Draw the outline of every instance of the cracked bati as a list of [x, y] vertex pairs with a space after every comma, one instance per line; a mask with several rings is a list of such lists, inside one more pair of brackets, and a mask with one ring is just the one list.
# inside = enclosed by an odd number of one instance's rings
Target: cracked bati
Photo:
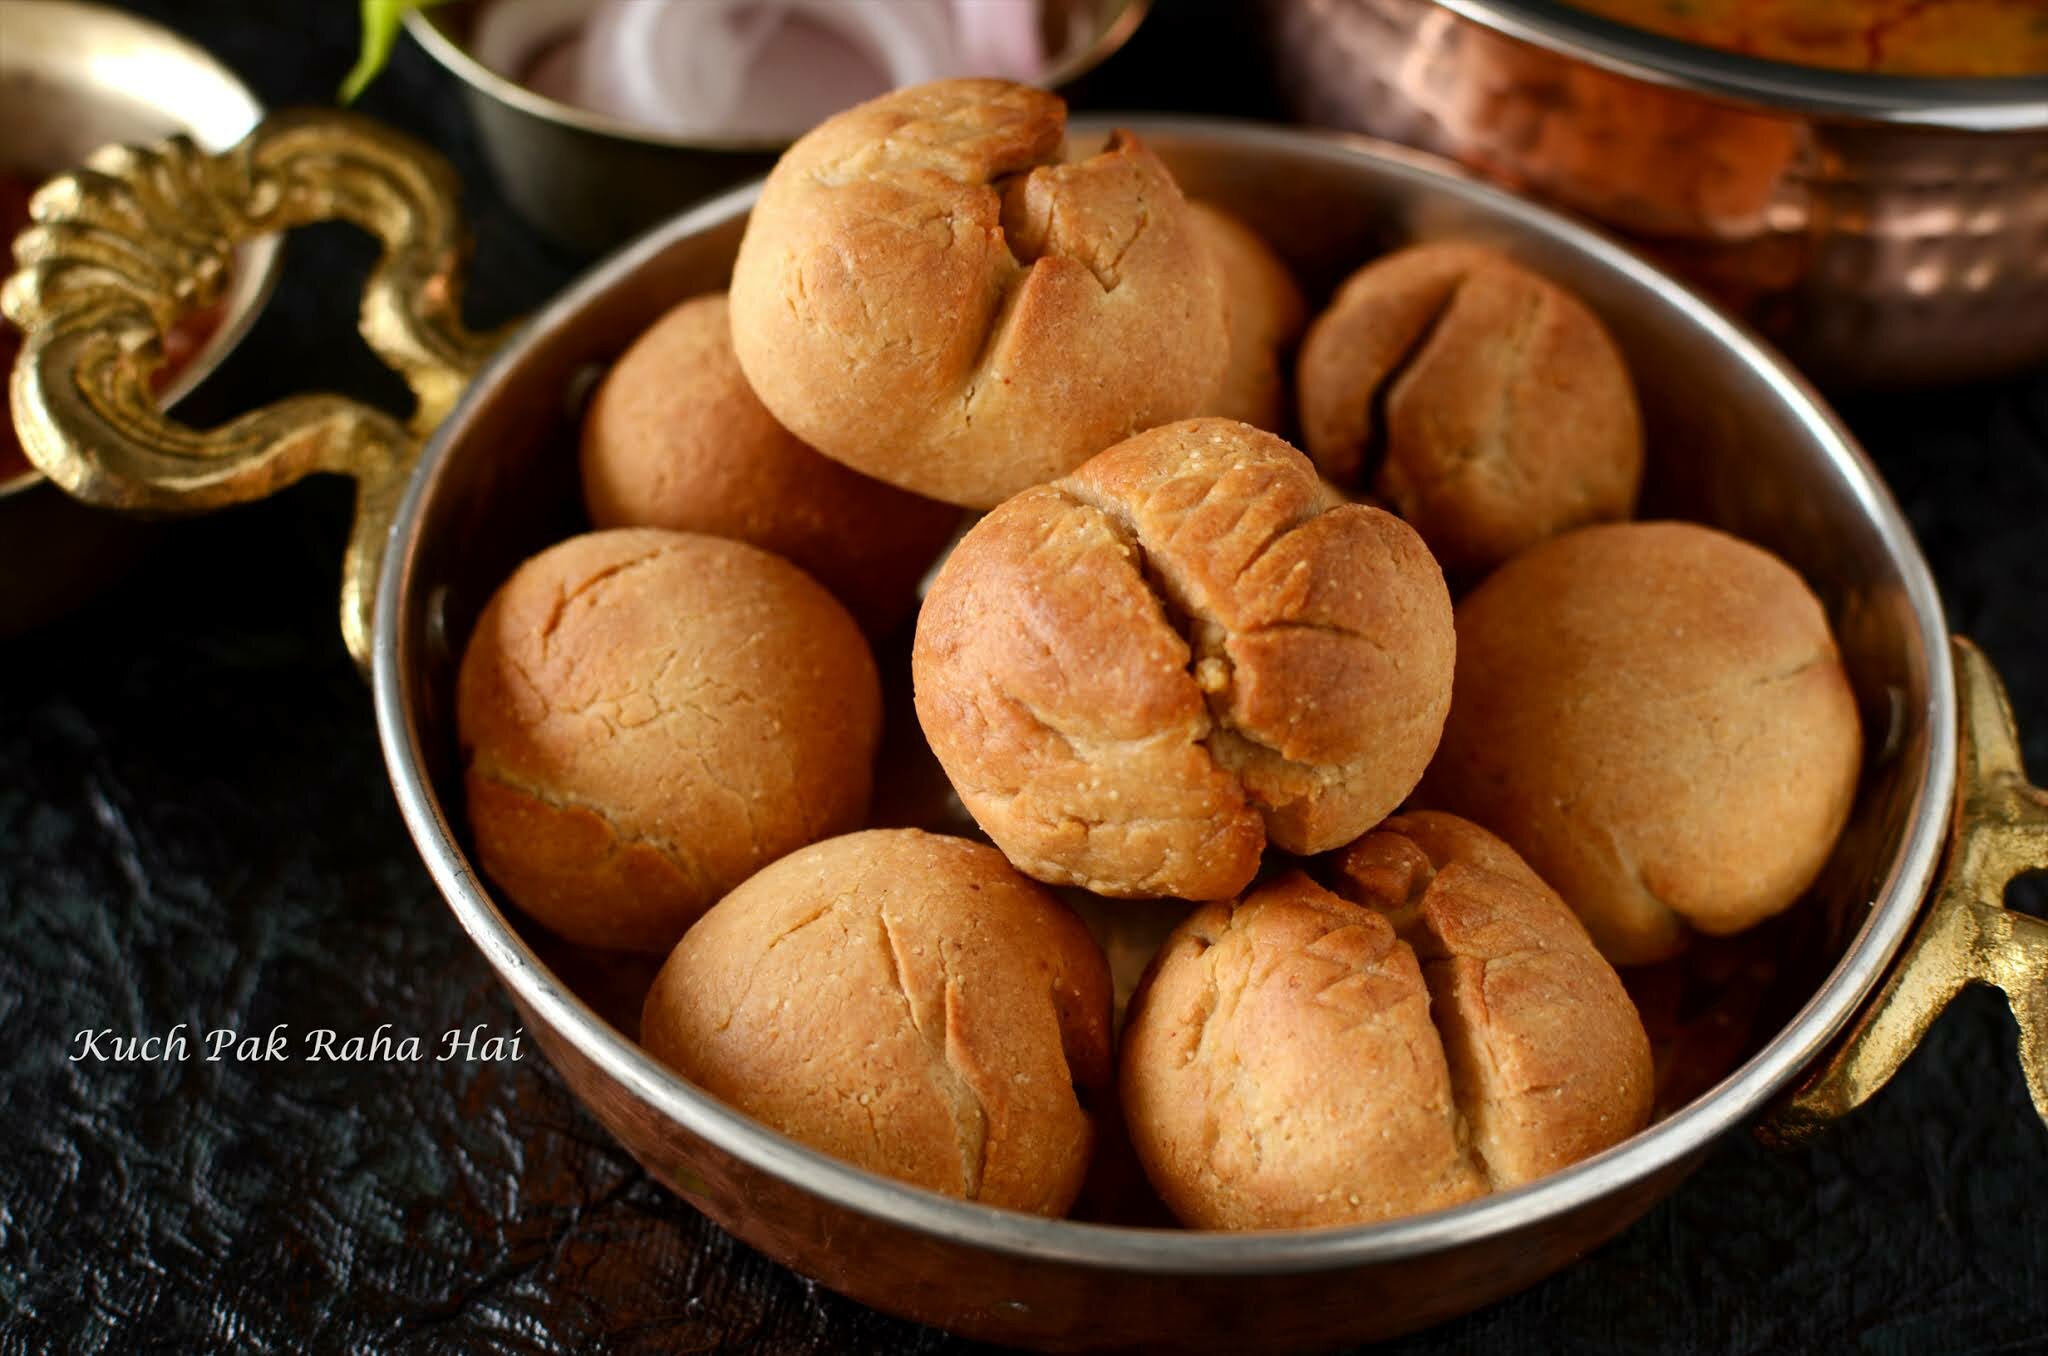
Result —
[[1367, 505], [1334, 503], [1305, 457], [1278, 438], [1233, 420], [1195, 419], [1151, 430], [1104, 452], [1064, 479], [1023, 492], [983, 518], [957, 545], [926, 593], [911, 655], [917, 714], [929, 744], [976, 821], [1019, 869], [1038, 879], [1120, 897], [1227, 898], [1250, 882], [1268, 841], [1289, 852], [1316, 853], [1350, 840], [1396, 807], [1416, 784], [1435, 749], [1449, 703], [1454, 655], [1451, 603], [1440, 571], [1419, 538], [1396, 517]]
[[1211, 1229], [1304, 1228], [1373, 1222], [1455, 1204], [1536, 1179], [1618, 1143], [1646, 1125], [1652, 1102], [1652, 1064], [1645, 1030], [1620, 981], [1563, 902], [1507, 846], [1474, 825], [1444, 814], [1394, 817], [1326, 862], [1333, 890], [1294, 871], [1243, 899], [1201, 906], [1167, 940], [1133, 999], [1119, 1055], [1120, 1096], [1133, 1143], [1157, 1191], [1184, 1224]]
[[711, 903], [770, 860], [818, 839], [859, 826], [866, 813], [881, 716], [877, 670], [860, 631], [845, 609], [797, 567], [752, 546], [715, 537], [642, 528], [594, 532], [559, 543], [522, 564], [488, 602], [469, 639], [457, 682], [457, 713], [469, 823], [479, 863], [512, 902], [560, 936], [590, 946], [664, 952]]
[[984, 844], [907, 829], [859, 832], [806, 847], [768, 866], [720, 901], [678, 944], [646, 998], [641, 1039], [651, 1053], [714, 1096], [795, 1139], [858, 1166], [944, 1194], [1057, 1217], [1071, 1206], [1088, 1167], [1095, 1130], [1082, 1098], [1106, 1091], [1110, 1080], [1110, 981], [1102, 954], [1077, 916]]
[[1270, 245], [1244, 222], [1207, 202], [1188, 201], [1197, 231], [1222, 268], [1228, 304], [1229, 358], [1222, 387], [1202, 412], [1245, 422], [1274, 433], [1284, 433], [1289, 421], [1290, 387], [1283, 368], [1307, 322], [1307, 302], [1296, 280]]
[[748, 379], [774, 417], [809, 445], [859, 471], [934, 499], [982, 509], [1070, 470], [1091, 455], [1146, 427], [1199, 413], [1221, 385], [1229, 348], [1222, 276], [1168, 171], [1137, 138], [1118, 132], [1099, 153], [1066, 163], [1065, 104], [1049, 92], [993, 80], [951, 80], [896, 91], [831, 118], [790, 147], [766, 181], [741, 244], [731, 285], [733, 345]]
[[733, 537], [783, 556], [827, 586], [875, 636], [885, 634], [908, 615], [924, 573], [959, 523], [959, 510], [865, 477], [821, 455], [779, 425], [752, 393], [732, 351], [726, 295], [708, 294], [685, 300], [656, 321], [617, 361], [598, 388], [584, 419], [581, 443], [582, 485], [591, 521], [596, 527], [650, 526]]
[[1325, 475], [1347, 489], [1365, 485], [1413, 525], [1453, 579], [1473, 578], [1548, 536], [1587, 523], [1628, 518], [1633, 513], [1644, 462], [1640, 417], [1629, 373], [1611, 337], [1590, 310], [1563, 289], [1489, 249], [1448, 241], [1404, 248], [1363, 267], [1343, 285], [1303, 341], [1297, 372], [1303, 445]]
[[1846, 820], [1858, 781], [1862, 741], [1856, 703], [1823, 607], [1792, 568], [1762, 549], [1710, 528], [1676, 521], [1590, 527], [1543, 543], [1505, 565], [1459, 604], [1456, 684], [1451, 717], [1420, 794], [1422, 801], [1472, 818], [1505, 838], [1576, 910], [1605, 954], [1617, 964], [1651, 963], [1680, 953], [1691, 931], [1735, 933], [1791, 906], [1816, 878]]

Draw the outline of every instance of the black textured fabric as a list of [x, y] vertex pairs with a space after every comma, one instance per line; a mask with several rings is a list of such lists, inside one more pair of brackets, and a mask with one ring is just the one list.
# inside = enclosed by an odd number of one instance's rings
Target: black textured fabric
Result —
[[[257, 1351], [365, 1352], [954, 1351], [958, 1344], [825, 1293], [737, 1244], [655, 1186], [573, 1101], [531, 1047], [519, 1062], [306, 1062], [204, 1062], [126, 1064], [69, 1062], [79, 1029], [214, 1029], [416, 1033], [516, 1027], [516, 1017], [438, 899], [407, 839], [385, 784], [365, 689], [340, 648], [333, 617], [346, 491], [311, 483], [264, 504], [170, 527], [144, 565], [92, 605], [0, 650], [0, 1352]], [[1732, 1137], [1672, 1199], [1620, 1239], [1534, 1291], [1391, 1348], [1403, 1352], [1977, 1351], [2038, 1349], [2048, 1328], [2048, 1135], [2030, 1113], [2015, 1065], [2013, 1026], [1994, 996], [1966, 994], [1891, 1088], [1816, 1149], [1781, 1155]], [[2048, 374], [1995, 388], [1865, 402], [1848, 409], [1918, 527], [1958, 629], [1979, 639], [2008, 678], [2037, 778], [2048, 773], [2048, 391]], [[351, 336], [355, 282], [371, 256], [366, 243], [339, 229], [295, 239], [285, 283], [255, 336], [188, 412], [201, 423], [293, 390], [322, 387], [391, 401], [398, 389]], [[479, 321], [536, 306], [580, 265], [537, 240], [495, 197], [447, 80], [405, 47], [365, 108], [439, 145], [469, 177]], [[159, 0], [136, 5], [220, 52], [272, 104], [323, 100], [349, 62], [354, 6], [337, 1]], [[1088, 84], [1092, 105], [1267, 112], [1271, 91], [1250, 76], [1229, 9], [1166, 0], [1138, 42]]]

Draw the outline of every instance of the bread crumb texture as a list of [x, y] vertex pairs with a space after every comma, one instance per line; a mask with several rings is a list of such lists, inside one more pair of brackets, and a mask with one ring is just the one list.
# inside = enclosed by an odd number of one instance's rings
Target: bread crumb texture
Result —
[[1077, 916], [984, 844], [902, 828], [865, 831], [814, 844], [768, 865], [717, 904], [678, 944], [647, 998], [641, 1036], [650, 1052], [723, 1101], [808, 1145], [870, 1170], [965, 1199], [1053, 1216], [1064, 1213], [1081, 1187], [1095, 1132], [1082, 1098], [1108, 1091], [1110, 984], [1104, 957]]
[[980, 520], [941, 567], [921, 610], [912, 660], [917, 714], [929, 742], [974, 817], [1019, 868], [1039, 879], [1122, 897], [1228, 898], [1249, 883], [1266, 843], [1309, 854], [1349, 841], [1396, 807], [1416, 783], [1435, 748], [1448, 704], [1455, 648], [1448, 591], [1424, 544], [1396, 517], [1365, 505], [1332, 504], [1305, 457], [1279, 439], [1236, 421], [1200, 418], [1154, 429], [1103, 453], [1063, 480], [1026, 491]]
[[732, 281], [733, 345], [747, 377], [775, 418], [810, 445], [864, 473], [932, 498], [981, 509], [1070, 470], [1091, 455], [1144, 428], [1198, 413], [1220, 388], [1230, 351], [1223, 277], [1168, 170], [1137, 138], [1118, 132], [1098, 154], [1065, 162], [1065, 104], [1045, 91], [994, 80], [949, 80], [896, 91], [831, 118], [789, 148], [767, 180], [743, 238]]
[[1740, 931], [1793, 905], [1820, 873], [1851, 810], [1861, 768], [1862, 736], [1856, 701], [1823, 607], [1796, 572], [1769, 552], [1715, 529], [1677, 521], [1592, 526], [1543, 543], [1502, 567], [1459, 604], [1456, 688], [1442, 746], [1419, 799], [1470, 818], [1502, 836], [1571, 902], [1610, 961], [1648, 964], [1680, 953], [1693, 929], [1718, 935]]
[[854, 620], [822, 587], [782, 559], [737, 541], [654, 529], [616, 529], [570, 538], [523, 563], [489, 601], [470, 636], [458, 679], [457, 714], [470, 828], [481, 867], [514, 903], [564, 938], [589, 945], [665, 952], [702, 911], [764, 863], [810, 841], [858, 826], [866, 812], [882, 708], [875, 664]]
[[876, 481], [820, 454], [778, 424], [749, 387], [732, 350], [728, 300], [723, 293], [692, 297], [666, 312], [612, 365], [590, 402], [580, 441], [581, 480], [590, 520], [599, 528], [646, 526], [729, 537], [769, 550], [805, 570], [843, 602], [872, 636], [885, 635], [910, 613], [921, 577], [958, 526], [959, 510]]
[[1237, 901], [1203, 905], [1170, 938], [1132, 1002], [1120, 1056], [1121, 1099], [1135, 1147], [1161, 1197], [1189, 1226], [1224, 1229], [1295, 1228], [1370, 1222], [1444, 1207], [1535, 1179], [1615, 1144], [1647, 1123], [1653, 1090], [1647, 1036], [1621, 984], [1563, 902], [1498, 839], [1447, 815], [1400, 815], [1318, 865], [1331, 887], [1295, 871]]
[[1537, 542], [1573, 527], [1632, 515], [1645, 463], [1641, 422], [1633, 384], [1620, 350], [1595, 314], [1569, 292], [1493, 250], [1465, 243], [1441, 242], [1403, 248], [1363, 266], [1340, 289], [1304, 339], [1297, 376], [1304, 445], [1323, 473], [1345, 488], [1367, 486], [1415, 527], [1453, 579], [1473, 579]]

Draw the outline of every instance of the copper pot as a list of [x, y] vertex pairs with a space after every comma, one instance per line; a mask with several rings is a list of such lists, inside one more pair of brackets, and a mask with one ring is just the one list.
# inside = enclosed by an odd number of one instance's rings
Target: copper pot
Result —
[[[1470, 1310], [1534, 1282], [1626, 1227], [1679, 1182], [1723, 1134], [1764, 1122], [1783, 1138], [1808, 1134], [1882, 1085], [1957, 987], [1976, 980], [2004, 986], [2029, 1035], [2022, 1051], [2037, 1105], [2048, 1118], [2048, 925], [2001, 907], [2005, 880], [2048, 865], [2048, 799], [2021, 776], [2010, 714], [1982, 656], [1949, 638], [1938, 595], [1907, 525], [1863, 452], [1802, 380], [1736, 323], [1628, 249], [1426, 156], [1352, 138], [1196, 120], [1134, 119], [1188, 189], [1246, 216], [1318, 287], [1392, 243], [1451, 236], [1492, 242], [1574, 289], [1612, 326], [1632, 364], [1655, 452], [1649, 508], [1714, 523], [1784, 554], [1827, 602], [1873, 741], [1851, 824], [1807, 902], [1758, 1035], [1738, 1068], [1628, 1142], [1539, 1182], [1446, 1211], [1365, 1227], [1231, 1235], [1030, 1217], [931, 1194], [828, 1159], [717, 1102], [645, 1055], [589, 982], [499, 906], [465, 850], [452, 713], [455, 664], [475, 613], [516, 561], [574, 529], [577, 392], [679, 298], [725, 285], [756, 189], [735, 190], [678, 217], [591, 270], [477, 368], [490, 341], [462, 332], [447, 171], [427, 150], [356, 118], [285, 114], [224, 158], [193, 218], [268, 227], [326, 212], [349, 216], [385, 240], [362, 329], [421, 397], [412, 428], [349, 402], [303, 397], [202, 436], [129, 399], [136, 376], [121, 344], [157, 321], [147, 306], [124, 311], [58, 289], [66, 237], [45, 227], [26, 238], [4, 301], [30, 335], [15, 381], [29, 450], [60, 482], [108, 502], [172, 502], [193, 482], [208, 503], [257, 496], [310, 469], [348, 470], [362, 486], [343, 628], [373, 676], [379, 733], [403, 816], [449, 906], [523, 1011], [528, 1029], [582, 1101], [661, 1182], [750, 1244], [859, 1301], [984, 1339], [1037, 1346], [1245, 1350], [1384, 1338]], [[914, 726], [878, 776], [896, 787], [920, 773]], [[1132, 911], [1110, 913], [1111, 955], [1144, 951], [1122, 932]]]
[[2048, 81], [2016, 79], [1921, 79], [1804, 68], [1688, 45], [1542, 0], [1265, 0], [1282, 87], [1304, 118], [1428, 149], [1612, 227], [1746, 317], [1825, 385], [1937, 384], [1998, 375], [2048, 362]]

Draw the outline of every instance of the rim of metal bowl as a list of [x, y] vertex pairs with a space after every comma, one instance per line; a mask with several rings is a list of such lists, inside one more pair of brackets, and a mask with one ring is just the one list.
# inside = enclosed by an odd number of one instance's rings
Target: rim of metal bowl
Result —
[[[159, 408], [170, 409], [203, 382], [240, 343], [264, 311], [276, 286], [282, 260], [282, 236], [268, 236], [244, 244], [236, 251], [237, 271], [225, 299], [232, 305], [203, 347], [158, 396]], [[90, 16], [89, 22], [122, 25], [158, 47], [177, 51], [189, 60], [212, 71], [224, 89], [238, 96], [248, 112], [246, 135], [267, 115], [263, 104], [233, 70], [207, 49], [154, 22], [108, 6], [65, 0], [0, 0], [0, 14], [9, 10], [74, 11]], [[38, 467], [0, 481], [0, 499], [27, 492], [49, 480]], [[189, 122], [173, 101], [143, 100], [147, 106], [194, 134]], [[0, 256], [0, 278], [15, 268], [9, 240]], [[245, 285], [239, 276], [243, 268], [252, 270]], [[225, 145], [206, 145], [205, 150], [225, 150]]]
[[[593, 133], [649, 146], [689, 151], [758, 154], [779, 152], [790, 144], [794, 137], [687, 137], [656, 131], [545, 96], [481, 63], [450, 31], [446, 17], [432, 8], [409, 9], [402, 20], [413, 38], [439, 63], [475, 91], [541, 119]], [[1049, 89], [1058, 89], [1092, 70], [1124, 46], [1149, 14], [1152, 0], [1117, 0], [1117, 6], [1089, 42], [1050, 68], [1036, 84]]]
[[1916, 77], [1807, 67], [1718, 50], [1651, 33], [1551, 0], [1431, 0], [1434, 4], [1506, 36], [1641, 81], [1772, 111], [1801, 113], [1827, 121], [1877, 123], [1980, 132], [2048, 131], [2048, 80], [2025, 77]]
[[[866, 1172], [783, 1137], [686, 1083], [597, 1016], [543, 965], [505, 918], [468, 862], [430, 786], [407, 696], [409, 655], [401, 643], [401, 600], [412, 594], [423, 511], [467, 412], [496, 398], [524, 341], [518, 336], [482, 371], [425, 452], [400, 508], [378, 587], [373, 682], [378, 732], [402, 816], [449, 907], [506, 986], [612, 1080], [719, 1150], [850, 1210], [958, 1243], [1037, 1260], [1131, 1272], [1239, 1274], [1322, 1270], [1432, 1252], [1571, 1210], [1697, 1152], [1742, 1123], [1814, 1057], [1877, 983], [1916, 917], [1943, 848], [1955, 773], [1955, 697], [1944, 615], [1930, 574], [1906, 522], [1865, 454], [1802, 379], [1739, 324], [1620, 244], [1532, 203], [1478, 182], [1435, 158], [1353, 136], [1196, 118], [1118, 118], [1113, 123], [1165, 140], [1199, 138], [1244, 150], [1309, 154], [1445, 186], [1515, 223], [1587, 252], [1666, 298], [1733, 351], [1793, 412], [1874, 521], [1898, 564], [1929, 666], [1928, 766], [1884, 882], [1843, 958], [1792, 1020], [1760, 1051], [1709, 1093], [1619, 1146], [1532, 1184], [1440, 1212], [1366, 1226], [1249, 1234], [1166, 1230], [1046, 1219], [953, 1199]], [[570, 318], [590, 298], [682, 238], [746, 211], [759, 188], [754, 184], [723, 194], [657, 228], [595, 267], [530, 321], [523, 335], [545, 333]], [[1111, 120], [1084, 119], [1076, 132], [1107, 131]]]

